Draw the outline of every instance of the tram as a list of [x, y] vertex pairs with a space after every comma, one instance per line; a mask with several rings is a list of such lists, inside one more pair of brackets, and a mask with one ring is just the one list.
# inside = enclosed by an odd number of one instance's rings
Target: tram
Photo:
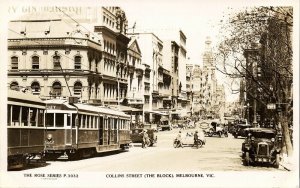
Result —
[[98, 153], [119, 150], [128, 150], [131, 142], [130, 137], [130, 126], [129, 128], [130, 116], [123, 112], [105, 107], [95, 106], [87, 104], [69, 102], [74, 100], [53, 99], [46, 101], [46, 115], [45, 138], [45, 156], [47, 160], [53, 160], [63, 156], [67, 156], [69, 160], [73, 160], [82, 158], [91, 157]]
[[41, 99], [36, 96], [29, 93], [25, 93], [20, 91], [8, 90], [7, 111], [7, 150], [8, 160], [7, 164], [8, 170], [19, 168], [24, 168], [31, 160], [35, 160], [35, 161], [43, 159], [44, 141], [44, 130], [45, 126], [44, 122], [46, 105]]

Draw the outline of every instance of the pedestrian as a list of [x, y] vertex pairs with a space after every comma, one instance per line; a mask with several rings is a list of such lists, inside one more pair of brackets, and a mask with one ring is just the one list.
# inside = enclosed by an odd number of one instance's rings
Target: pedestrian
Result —
[[147, 133], [147, 130], [144, 129], [142, 133], [143, 135], [142, 148], [147, 148], [147, 146], [149, 142], [149, 137]]
[[182, 147], [183, 149], [182, 138], [181, 132], [180, 130], [176, 138], [177, 142], [177, 147]]
[[198, 131], [196, 130], [194, 134], [194, 145], [197, 145], [198, 143]]

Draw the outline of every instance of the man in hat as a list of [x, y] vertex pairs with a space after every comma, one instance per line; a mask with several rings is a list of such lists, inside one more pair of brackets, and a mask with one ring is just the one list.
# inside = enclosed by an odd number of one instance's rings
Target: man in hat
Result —
[[176, 138], [176, 139], [178, 142], [177, 147], [182, 147], [183, 149], [182, 141], [182, 137], [181, 132], [180, 130]]
[[194, 145], [197, 145], [198, 137], [198, 131], [196, 130], [194, 134]]
[[142, 148], [147, 148], [147, 146], [149, 142], [149, 138], [147, 132], [147, 131], [145, 128], [143, 131], [143, 139]]

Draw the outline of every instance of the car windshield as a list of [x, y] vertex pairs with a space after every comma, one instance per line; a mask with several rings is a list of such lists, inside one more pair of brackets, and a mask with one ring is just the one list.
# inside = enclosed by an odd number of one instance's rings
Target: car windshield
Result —
[[275, 137], [275, 134], [273, 133], [259, 132], [251, 132], [251, 135], [255, 137], [256, 138], [263, 138], [270, 139]]

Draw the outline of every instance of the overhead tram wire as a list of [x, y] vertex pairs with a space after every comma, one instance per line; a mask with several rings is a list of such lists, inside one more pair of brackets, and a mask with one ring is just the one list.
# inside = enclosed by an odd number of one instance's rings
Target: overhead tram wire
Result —
[[[63, 70], [64, 70], [61, 65], [61, 63], [59, 64], [65, 80], [66, 84], [68, 88], [68, 90], [70, 94], [71, 97], [72, 95], [72, 94], [69, 87], [68, 83], [66, 79], [66, 75], [65, 75]], [[15, 33], [20, 36], [24, 38], [29, 39], [28, 37], [23, 35], [16, 31], [12, 29], [8, 28], [8, 30], [9, 30], [14, 33]], [[56, 52], [56, 55], [60, 55], [65, 57], [73, 61], [75, 61], [75, 59], [69, 57], [59, 52]], [[32, 41], [37, 44], [42, 45], [42, 44], [36, 41]], [[88, 69], [89, 71], [89, 67], [82, 65], [80, 65]]]
[[65, 15], [75, 22], [76, 24], [77, 22], [77, 25], [82, 27], [83, 28], [87, 31], [89, 32], [87, 33], [94, 35], [92, 36], [96, 37], [100, 42], [101, 40], [98, 36], [94, 34], [95, 33], [91, 31], [81, 24], [75, 19], [70, 16], [70, 15], [66, 13], [58, 7], [57, 6], [55, 7]]

